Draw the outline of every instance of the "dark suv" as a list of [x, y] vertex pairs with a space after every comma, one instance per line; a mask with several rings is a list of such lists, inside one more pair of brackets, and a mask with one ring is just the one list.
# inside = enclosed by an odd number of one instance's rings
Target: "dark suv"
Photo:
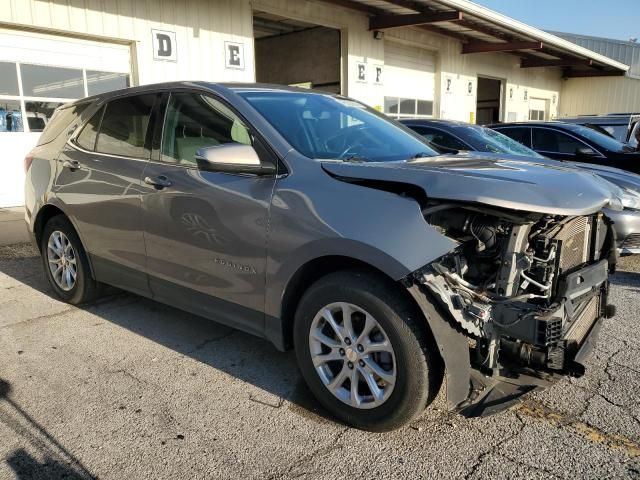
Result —
[[458, 161], [455, 157], [438, 157], [418, 135], [355, 100], [324, 93], [273, 86], [208, 84], [183, 82], [133, 88], [92, 97], [61, 107], [47, 126], [37, 146], [26, 159], [26, 217], [52, 287], [62, 299], [77, 305], [95, 298], [107, 283], [269, 339], [281, 350], [294, 346], [302, 375], [321, 403], [344, 422], [364, 429], [387, 430], [403, 425], [420, 413], [444, 384], [449, 409], [476, 416], [508, 404], [524, 393], [564, 375], [581, 375], [584, 355], [603, 318], [613, 313], [607, 303], [608, 273], [615, 263], [614, 233], [599, 210], [619, 207], [618, 190], [589, 173], [510, 159], [494, 158]]
[[609, 166], [640, 174], [640, 153], [636, 149], [590, 127], [568, 123], [556, 122], [525, 122], [521, 123], [508, 123], [489, 125], [489, 127], [519, 142], [540, 154], [549, 158]]

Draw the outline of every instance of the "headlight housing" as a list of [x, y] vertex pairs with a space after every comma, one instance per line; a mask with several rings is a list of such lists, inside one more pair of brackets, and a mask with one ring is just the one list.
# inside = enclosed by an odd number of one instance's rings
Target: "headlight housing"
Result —
[[621, 197], [621, 201], [624, 208], [634, 210], [640, 210], [640, 195], [637, 191], [633, 190], [623, 187], [621, 187], [623, 194]]

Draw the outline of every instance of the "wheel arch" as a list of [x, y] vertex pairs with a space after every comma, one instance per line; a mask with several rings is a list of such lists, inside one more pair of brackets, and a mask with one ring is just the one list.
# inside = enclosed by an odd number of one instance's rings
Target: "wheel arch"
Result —
[[[33, 225], [33, 233], [38, 250], [42, 253], [41, 249], [42, 237], [45, 226], [50, 219], [58, 215], [61, 215], [68, 219], [78, 236], [86, 252], [85, 244], [82, 238], [82, 236], [73, 218], [72, 218], [58, 205], [49, 203], [42, 206], [37, 213]], [[95, 279], [93, 268], [90, 255], [87, 255], [91, 276]]]

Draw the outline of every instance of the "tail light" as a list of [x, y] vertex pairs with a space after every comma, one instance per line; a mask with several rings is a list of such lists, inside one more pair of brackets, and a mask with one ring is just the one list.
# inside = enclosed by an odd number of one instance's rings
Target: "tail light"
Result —
[[25, 156], [24, 161], [24, 169], [25, 173], [28, 171], [33, 161], [34, 156], [33, 155], [31, 152]]

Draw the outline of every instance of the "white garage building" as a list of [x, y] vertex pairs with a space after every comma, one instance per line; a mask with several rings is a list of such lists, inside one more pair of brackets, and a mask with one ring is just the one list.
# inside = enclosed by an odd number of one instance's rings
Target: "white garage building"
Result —
[[628, 66], [465, 0], [141, 0], [133, 2], [113, 0], [4, 0], [0, 9], [0, 149], [0, 207], [22, 204], [22, 159], [31, 148], [54, 108], [62, 102], [126, 86], [176, 80], [267, 82], [311, 87], [353, 96], [396, 118], [422, 116], [484, 122], [556, 118], [566, 78], [623, 75]]

